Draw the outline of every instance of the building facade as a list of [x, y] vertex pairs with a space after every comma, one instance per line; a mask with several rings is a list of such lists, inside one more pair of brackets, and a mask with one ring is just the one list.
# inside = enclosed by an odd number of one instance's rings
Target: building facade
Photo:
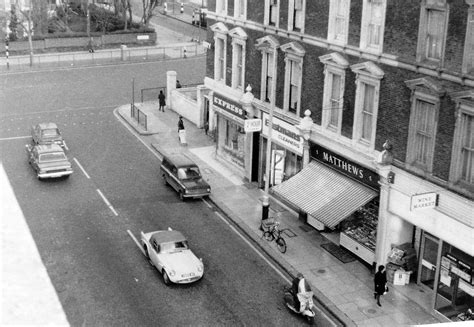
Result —
[[[216, 136], [217, 155], [245, 179], [262, 187], [266, 182], [267, 140], [271, 133], [270, 170], [269, 181], [273, 193], [300, 212], [306, 222], [355, 254], [369, 266], [387, 263], [394, 247], [407, 244], [416, 251], [416, 262], [411, 268], [411, 281], [432, 294], [434, 312], [448, 320], [474, 305], [474, 39], [474, 0], [427, 0], [415, 1], [385, 0], [326, 0], [318, 1], [296, 0], [208, 0], [208, 53], [205, 86], [209, 91], [205, 116]], [[262, 119], [262, 130], [246, 134], [245, 125], [249, 119]]]

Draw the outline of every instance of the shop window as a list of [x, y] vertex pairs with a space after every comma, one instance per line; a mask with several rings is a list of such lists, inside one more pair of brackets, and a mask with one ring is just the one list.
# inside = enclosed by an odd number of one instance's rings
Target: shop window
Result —
[[215, 53], [214, 60], [214, 78], [216, 81], [220, 81], [225, 83], [226, 77], [226, 68], [227, 38], [228, 30], [223, 23], [219, 22], [210, 27], [214, 34]]
[[322, 119], [322, 126], [324, 130], [334, 133], [340, 134], [341, 132], [343, 105], [343, 99], [345, 83], [345, 70], [348, 66], [347, 60], [338, 53], [333, 53], [319, 57], [320, 61], [325, 65], [325, 70], [324, 72], [325, 76], [323, 100]]
[[427, 61], [438, 65], [442, 65], [447, 31], [447, 23], [449, 12], [449, 7], [445, 0], [423, 0], [421, 7], [419, 33], [418, 37], [417, 58], [418, 61]]
[[280, 0], [265, 0], [265, 7], [264, 24], [273, 26], [278, 27], [279, 17], [279, 10]]
[[246, 43], [247, 35], [242, 28], [238, 27], [230, 30], [228, 35], [232, 37], [232, 47], [233, 51], [232, 64], [232, 87], [244, 91], [245, 62], [246, 52]]
[[363, 0], [363, 8], [360, 47], [366, 50], [381, 53], [382, 51], [384, 28], [386, 4], [386, 1], [380, 0]]
[[473, 5], [474, 7], [474, 2], [471, 2], [468, 11], [467, 29], [464, 47], [463, 68], [463, 73], [474, 74], [474, 10]]
[[232, 160], [239, 163], [243, 167], [244, 157], [244, 151], [245, 151], [244, 147], [245, 133], [243, 127], [240, 126], [226, 119], [225, 128], [225, 143], [224, 150], [228, 155], [236, 160]]
[[452, 98], [456, 101], [457, 105], [456, 111], [457, 113], [455, 127], [453, 147], [451, 161], [450, 178], [450, 182], [456, 186], [473, 193], [474, 191], [474, 91], [463, 91], [451, 94]]
[[305, 53], [304, 49], [299, 44], [293, 42], [281, 46], [281, 48], [285, 53], [285, 70], [284, 103], [283, 110], [299, 116], [300, 107], [301, 107], [300, 101], [301, 97], [302, 71], [303, 57]]
[[354, 115], [353, 141], [355, 145], [359, 145], [368, 150], [373, 150], [375, 145], [375, 139], [379, 97], [380, 81], [384, 75], [383, 71], [371, 62], [366, 62], [351, 66], [351, 68], [356, 75], [356, 95]]
[[331, 0], [330, 4], [329, 21], [328, 36], [328, 40], [343, 45], [347, 44], [349, 23], [350, 0]]
[[289, 11], [288, 24], [288, 30], [291, 31], [297, 31], [303, 33], [304, 33], [304, 28], [305, 6], [305, 0], [289, 0], [289, 8], [288, 13]]
[[450, 245], [449, 243], [443, 242], [439, 275], [439, 280], [436, 295], [435, 309], [453, 321], [459, 321], [468, 320], [466, 313], [468, 309], [474, 309], [474, 278], [473, 273], [474, 261], [473, 257]]
[[[289, 179], [295, 175], [300, 172], [303, 167], [303, 160], [302, 156], [292, 152], [277, 144], [272, 142], [271, 149], [270, 172], [270, 185], [273, 186], [280, 184]], [[262, 144], [262, 171], [266, 171], [265, 164], [266, 166], [266, 155], [267, 139], [265, 138]], [[264, 182], [266, 175], [262, 176]]]
[[247, 0], [235, 0], [234, 9], [234, 17], [246, 20], [246, 12]]

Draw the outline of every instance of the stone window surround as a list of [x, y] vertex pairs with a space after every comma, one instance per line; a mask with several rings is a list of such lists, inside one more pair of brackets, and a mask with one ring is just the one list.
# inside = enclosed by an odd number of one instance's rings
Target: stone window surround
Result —
[[275, 4], [276, 10], [276, 21], [274, 26], [277, 28], [279, 27], [280, 5], [280, 0], [265, 0], [265, 6], [264, 21], [264, 25], [270, 25], [270, 6], [271, 4]]
[[[245, 78], [245, 74], [246, 64], [245, 66], [246, 58], [246, 46], [247, 34], [241, 27], [236, 27], [228, 32], [228, 34], [232, 39], [233, 54], [232, 57], [232, 87], [239, 89], [244, 93]], [[242, 60], [241, 81], [242, 81], [241, 86], [236, 86], [238, 79], [235, 74], [238, 70], [235, 65], [237, 64], [237, 56], [236, 45], [242, 46]]]
[[[222, 22], [218, 22], [209, 28], [214, 32], [214, 45], [215, 43], [214, 50], [215, 53], [214, 58], [214, 80], [224, 83], [226, 82], [227, 53], [227, 36], [229, 32], [226, 26]], [[224, 56], [224, 60], [223, 64], [224, 70], [222, 73], [220, 70], [218, 57], [219, 51], [218, 46], [218, 39], [223, 41], [224, 48], [223, 50]], [[218, 78], [221, 74], [223, 78], [221, 79]]]
[[298, 83], [297, 106], [295, 115], [299, 118], [301, 107], [301, 96], [303, 68], [303, 59], [305, 54], [305, 50], [299, 43], [295, 42], [292, 42], [285, 44], [280, 47], [283, 52], [285, 52], [285, 72], [284, 95], [284, 100], [283, 111], [289, 113], [289, 108], [290, 82], [290, 78], [291, 62], [295, 62], [299, 66], [300, 70], [300, 74]]
[[[249, 0], [235, 0], [234, 9], [234, 18], [245, 20], [247, 19], [247, 1]], [[243, 15], [240, 14], [241, 9], [240, 7], [241, 3], [243, 6]]]
[[[378, 54], [382, 53], [383, 49], [384, 33], [385, 22], [386, 10], [386, 5], [387, 1], [381, 0], [363, 0], [363, 9], [361, 21], [361, 27], [360, 48], [368, 52]], [[380, 34], [379, 45], [375, 46], [368, 43], [369, 31], [370, 14], [369, 11], [370, 3], [374, 2], [381, 3], [382, 5], [382, 22], [380, 28]]]
[[[350, 0], [330, 0], [329, 18], [328, 29], [328, 41], [341, 45], [346, 45], [348, 40], [349, 19], [350, 7]], [[345, 18], [344, 24], [344, 28], [343, 28], [345, 32], [342, 39], [338, 39], [336, 33], [336, 13], [338, 8], [336, 8], [338, 1], [342, 1], [346, 2], [345, 10], [343, 14]]]
[[[267, 87], [266, 83], [268, 67], [267, 66], [266, 55], [272, 53], [274, 60], [278, 60], [278, 49], [280, 45], [278, 40], [274, 36], [268, 35], [257, 40], [257, 44], [256, 42], [255, 48], [262, 52], [262, 63], [261, 76], [260, 99], [261, 101], [265, 101], [266, 97], [265, 91]], [[273, 83], [277, 83], [277, 73], [276, 76], [273, 76]]]
[[305, 20], [306, 4], [306, 0], [289, 0], [288, 15], [288, 31], [294, 31], [294, 16], [293, 14], [295, 10], [295, 1], [301, 1], [302, 8], [301, 11], [302, 20], [301, 24], [301, 28], [299, 30], [295, 30], [298, 32], [304, 34], [305, 26]]
[[[377, 122], [378, 109], [380, 90], [380, 82], [384, 75], [384, 72], [375, 64], [369, 61], [350, 66], [351, 70], [356, 74], [356, 96], [354, 108], [354, 124], [352, 138], [352, 146], [359, 150], [373, 152], [375, 148], [375, 141]], [[371, 85], [375, 88], [373, 108], [373, 114], [371, 134], [371, 139], [368, 143], [361, 139], [362, 135], [362, 126], [363, 128], [362, 115], [364, 96], [363, 91], [365, 91], [364, 85]]]
[[[216, 14], [220, 15], [227, 16], [228, 6], [228, 0], [216, 0]], [[222, 10], [218, 11], [217, 12], [218, 8], [222, 8]]]
[[[322, 109], [322, 131], [326, 132], [329, 134], [334, 134], [341, 135], [342, 121], [343, 100], [345, 87], [345, 70], [349, 67], [349, 63], [340, 53], [332, 53], [318, 57], [320, 61], [325, 66], [324, 71], [325, 78], [324, 81], [323, 104]], [[339, 107], [335, 110], [341, 110], [338, 119], [337, 130], [328, 127], [331, 116], [331, 112], [333, 108], [329, 109], [332, 92], [332, 79], [331, 75], [339, 75], [341, 79], [340, 88], [341, 101]]]
[[473, 54], [474, 45], [474, 0], [464, 0], [469, 6], [468, 11], [466, 36], [465, 40], [464, 49], [462, 71], [464, 74], [473, 73], [474, 69], [474, 52]]

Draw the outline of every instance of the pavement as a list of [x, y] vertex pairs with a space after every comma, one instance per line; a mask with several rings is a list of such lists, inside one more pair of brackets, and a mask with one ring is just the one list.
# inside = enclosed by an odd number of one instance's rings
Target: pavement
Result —
[[245, 182], [216, 157], [216, 145], [211, 137], [192, 123], [185, 120], [186, 138], [188, 142], [185, 147], [178, 142], [177, 130], [178, 114], [168, 107], [164, 112], [158, 112], [158, 103], [153, 101], [136, 104], [140, 110], [147, 115], [147, 131], [130, 116], [130, 104], [116, 108], [116, 115], [129, 124], [131, 130], [160, 158], [165, 154], [184, 153], [196, 162], [201, 169], [203, 176], [212, 187], [212, 193], [209, 198], [233, 223], [243, 233], [264, 251], [289, 275], [294, 276], [299, 272], [303, 273], [315, 294], [316, 302], [340, 318], [342, 326], [401, 326], [441, 323], [430, 311], [430, 297], [415, 283], [403, 286], [390, 285], [390, 291], [381, 299], [382, 307], [377, 306], [373, 293], [373, 274], [370, 268], [358, 260], [344, 263], [320, 246], [329, 241], [325, 236], [298, 218], [298, 214], [270, 195], [270, 216], [280, 222], [282, 228], [287, 229], [284, 233], [288, 248], [286, 253], [280, 253], [274, 242], [268, 242], [263, 238], [260, 228], [263, 191], [254, 185]]

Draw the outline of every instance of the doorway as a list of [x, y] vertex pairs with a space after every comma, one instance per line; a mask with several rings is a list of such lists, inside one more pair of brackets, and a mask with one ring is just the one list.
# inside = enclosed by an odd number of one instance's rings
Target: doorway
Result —
[[418, 284], [423, 285], [429, 289], [434, 290], [435, 285], [435, 281], [437, 273], [437, 267], [439, 248], [440, 243], [439, 239], [423, 231], [422, 243], [421, 241], [420, 257], [418, 273]]

